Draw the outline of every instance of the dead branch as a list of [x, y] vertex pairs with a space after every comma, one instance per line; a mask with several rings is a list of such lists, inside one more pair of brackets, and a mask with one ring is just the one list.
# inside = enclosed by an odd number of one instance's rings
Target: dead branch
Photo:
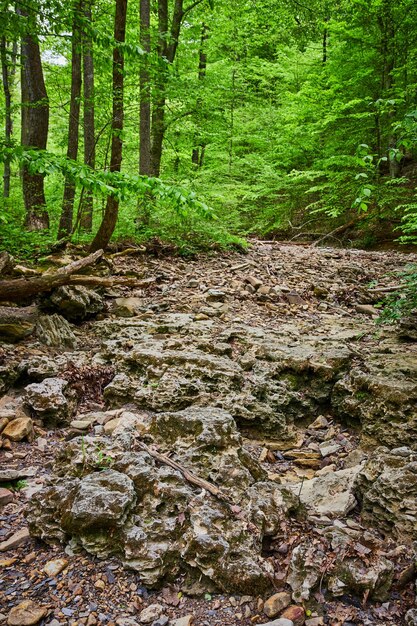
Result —
[[353, 226], [363, 218], [363, 216], [359, 216], [361, 217], [356, 217], [352, 220], [338, 227], [329, 233], [327, 233], [311, 244], [312, 247], [317, 247], [321, 242], [330, 237], [333, 237], [340, 234], [344, 232]]
[[77, 260], [59, 269], [52, 273], [46, 272], [40, 276], [19, 278], [20, 279], [4, 280], [0, 281], [0, 301], [11, 301], [15, 302], [21, 299], [30, 297], [68, 283], [71, 275], [84, 268], [95, 263], [103, 254], [103, 250], [99, 250], [94, 253], [86, 257]]
[[241, 511], [241, 507], [234, 504], [228, 496], [220, 489], [211, 483], [197, 476], [182, 466], [177, 462], [167, 456], [152, 449], [141, 441], [136, 441], [136, 444], [139, 448], [147, 453], [160, 463], [167, 465], [180, 472], [189, 483], [206, 491], [218, 499], [227, 506], [232, 514], [246, 522], [248, 529], [252, 532], [259, 532], [255, 525], [247, 519], [244, 519], [239, 515]]
[[118, 276], [106, 277], [102, 277], [87, 275], [74, 275], [69, 277], [67, 284], [74, 285], [80, 285], [96, 287], [105, 287], [124, 286], [140, 288], [148, 287], [156, 282], [156, 278], [150, 278], [142, 280], [132, 277]]
[[407, 288], [408, 285], [405, 283], [395, 285], [386, 287], [369, 288], [368, 291], [371, 293], [389, 293], [399, 291], [403, 289]]

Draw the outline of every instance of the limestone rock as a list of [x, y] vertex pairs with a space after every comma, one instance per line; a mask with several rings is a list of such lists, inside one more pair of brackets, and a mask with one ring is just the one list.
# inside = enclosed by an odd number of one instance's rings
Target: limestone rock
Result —
[[39, 418], [56, 422], [60, 422], [65, 421], [71, 411], [71, 406], [64, 392], [68, 386], [68, 381], [58, 378], [46, 378], [40, 383], [33, 383], [25, 387], [25, 399], [26, 403], [29, 407]]
[[[63, 541], [71, 538], [91, 553], [101, 557], [117, 556], [129, 567], [138, 571], [144, 584], [150, 587], [160, 585], [163, 580], [182, 573], [185, 577], [183, 588], [216, 589], [237, 593], [267, 593], [271, 588], [272, 567], [261, 555], [263, 537], [277, 532], [290, 511], [298, 505], [297, 498], [274, 483], [255, 481], [264, 475], [258, 464], [241, 448], [240, 436], [232, 419], [219, 409], [208, 409], [156, 415], [150, 431], [161, 452], [165, 445], [187, 469], [216, 484], [239, 501], [235, 516], [226, 504], [189, 483], [181, 473], [166, 465], [158, 463], [146, 452], [131, 452], [119, 436], [113, 446], [110, 439], [86, 437], [71, 440], [58, 454], [51, 482], [33, 496], [28, 504], [28, 521], [33, 534], [49, 542]], [[109, 462], [112, 468], [103, 471], [103, 466]]]
[[352, 593], [358, 597], [363, 597], [364, 593], [368, 593], [370, 598], [382, 602], [386, 600], [393, 582], [394, 572], [394, 566], [391, 561], [381, 556], [377, 556], [369, 563], [365, 563], [359, 559], [352, 558], [348, 558], [339, 563], [335, 569], [334, 574], [330, 579], [328, 585], [330, 591], [335, 597], [344, 595], [346, 592]]
[[398, 324], [398, 333], [401, 338], [411, 341], [417, 341], [417, 309], [414, 309], [401, 319]]
[[417, 399], [417, 361], [414, 355], [406, 352], [397, 344], [391, 344], [380, 351], [367, 358], [365, 367], [355, 367], [335, 384], [332, 394], [332, 404], [337, 414], [344, 419], [358, 421], [362, 426], [362, 440], [364, 445], [371, 446], [382, 445], [392, 448], [404, 445], [413, 445], [417, 436], [417, 414], [415, 410]]
[[115, 315], [119, 317], [133, 317], [139, 314], [144, 310], [144, 302], [142, 298], [134, 297], [129, 297], [125, 298], [116, 298], [111, 308], [111, 312]]
[[287, 582], [293, 590], [293, 599], [298, 602], [309, 599], [312, 591], [320, 581], [322, 575], [321, 570], [322, 564], [326, 562], [326, 555], [321, 548], [317, 548], [305, 542], [298, 545], [293, 551], [290, 563], [289, 572], [287, 578]]
[[406, 447], [402, 447], [390, 451], [386, 448], [378, 448], [370, 457], [357, 477], [355, 483], [355, 493], [361, 503], [361, 516], [363, 523], [376, 528], [386, 535], [391, 535], [410, 542], [417, 540], [417, 453]]
[[73, 321], [81, 321], [103, 310], [104, 306], [104, 302], [101, 296], [95, 291], [84, 286], [74, 286], [64, 285], [54, 290], [49, 300], [50, 304], [63, 316], [68, 320]]
[[66, 347], [74, 349], [77, 345], [77, 341], [69, 323], [64, 317], [58, 314], [54, 314], [52, 315], [48, 315], [40, 316], [36, 325], [36, 335], [40, 342], [48, 346], [61, 347]]
[[41, 607], [31, 600], [25, 600], [18, 605], [12, 608], [8, 616], [7, 622], [8, 626], [31, 626], [37, 624], [47, 614], [48, 610], [46, 607]]
[[298, 495], [301, 501], [306, 507], [310, 515], [317, 516], [326, 516], [332, 518], [343, 517], [356, 506], [357, 502], [353, 492], [354, 481], [362, 466], [357, 466], [352, 468], [336, 471], [299, 483], [288, 484], [288, 488]]
[[150, 605], [141, 611], [139, 618], [140, 624], [149, 624], [160, 617], [164, 610], [163, 606], [155, 603]]
[[[133, 402], [141, 409], [160, 412], [181, 410], [188, 407], [216, 405], [228, 411], [241, 426], [259, 433], [264, 437], [266, 433], [280, 440], [294, 439], [294, 424], [302, 414], [318, 415], [329, 400], [334, 384], [348, 367], [351, 356], [347, 347], [335, 339], [305, 335], [300, 343], [298, 327], [290, 327], [277, 331], [237, 324], [225, 327], [221, 335], [214, 336], [212, 322], [198, 321], [185, 314], [164, 314], [148, 320], [134, 318], [105, 320], [96, 324], [96, 332], [107, 338], [101, 356], [119, 372], [105, 390], [105, 397], [113, 407], [121, 407], [127, 402]], [[234, 341], [238, 347], [236, 358], [231, 358], [230, 345]]]
[[290, 604], [291, 600], [291, 595], [286, 592], [280, 592], [275, 594], [266, 600], [264, 604], [263, 610], [265, 614], [269, 617], [275, 617], [280, 613]]
[[19, 417], [10, 421], [4, 429], [2, 433], [3, 436], [8, 438], [12, 441], [20, 441], [26, 438], [30, 440], [32, 439], [34, 435], [32, 418], [26, 416], [24, 417]]
[[415, 609], [411, 609], [406, 613], [405, 618], [405, 622], [406, 626], [417, 626], [417, 609], [413, 608]]

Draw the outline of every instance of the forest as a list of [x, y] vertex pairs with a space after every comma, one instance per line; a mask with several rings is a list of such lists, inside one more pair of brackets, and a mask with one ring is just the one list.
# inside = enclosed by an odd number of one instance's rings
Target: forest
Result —
[[1, 0], [0, 191], [0, 626], [417, 626], [417, 2], [411, 0], [99, 0]]
[[245, 246], [246, 237], [316, 239], [330, 233], [326, 243], [335, 244], [341, 239], [365, 248], [387, 240], [414, 241], [417, 226], [416, 177], [417, 106], [416, 95], [417, 6], [410, 0], [342, 0], [336, 3], [263, 0], [256, 3], [245, 0], [217, 3], [213, 0], [139, 1], [81, 0], [73, 2], [28, 0], [23, 3], [2, 1], [1, 27], [2, 92], [1, 97], [3, 189], [0, 208], [1, 246], [20, 250], [26, 256], [47, 250], [55, 241], [87, 243], [93, 251], [108, 244], [110, 239], [135, 242], [161, 241], [183, 252], [214, 246]]

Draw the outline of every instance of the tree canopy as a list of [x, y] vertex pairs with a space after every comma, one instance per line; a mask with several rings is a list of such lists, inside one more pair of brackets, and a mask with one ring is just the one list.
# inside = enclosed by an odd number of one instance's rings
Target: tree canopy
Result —
[[96, 249], [115, 239], [142, 241], [155, 237], [187, 249], [201, 246], [242, 244], [246, 235], [272, 237], [304, 231], [303, 225], [317, 237], [359, 223], [360, 244], [371, 243], [379, 231], [414, 243], [417, 230], [416, 170], [417, 128], [417, 5], [410, 0], [364, 0], [314, 1], [231, 0], [225, 4], [211, 0], [76, 0], [70, 2], [29, 0], [24, 3], [2, 1], [1, 41], [2, 89], [0, 108], [2, 120], [0, 154], [3, 167], [0, 245], [30, 253], [58, 239], [86, 242]]

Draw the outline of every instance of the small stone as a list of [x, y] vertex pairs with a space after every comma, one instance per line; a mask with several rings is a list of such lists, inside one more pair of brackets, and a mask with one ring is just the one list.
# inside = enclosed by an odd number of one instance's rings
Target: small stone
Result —
[[47, 439], [40, 437], [39, 436], [36, 440], [36, 444], [39, 449], [41, 452], [45, 452], [48, 446], [48, 442]]
[[408, 626], [416, 626], [417, 624], [417, 609], [413, 608], [415, 609], [411, 609], [406, 613], [405, 618], [405, 624]]
[[329, 423], [327, 419], [323, 416], [321, 415], [316, 418], [316, 419], [313, 423], [309, 425], [309, 428], [315, 430], [329, 427]]
[[90, 427], [91, 423], [90, 421], [86, 420], [72, 420], [70, 424], [71, 428], [74, 428], [80, 430], [86, 430]]
[[25, 527], [15, 533], [7, 540], [1, 543], [0, 544], [0, 553], [17, 547], [27, 542], [30, 538], [29, 531], [27, 527]]
[[320, 444], [319, 449], [320, 447], [320, 452], [323, 458], [334, 454], [341, 450], [341, 445], [336, 443], [324, 442], [322, 443], [324, 444]]
[[261, 282], [263, 281], [258, 278], [253, 276], [249, 276], [245, 278], [245, 281], [249, 283], [254, 289], [257, 289], [261, 287], [263, 283]]
[[139, 617], [140, 623], [145, 624], [150, 624], [161, 616], [164, 610], [163, 606], [159, 604], [152, 604], [142, 610]]
[[324, 624], [323, 618], [321, 617], [313, 617], [311, 618], [306, 620], [305, 622], [305, 626], [323, 626]]
[[104, 426], [104, 431], [106, 435], [111, 435], [119, 425], [121, 423], [121, 419], [121, 417], [114, 418], [107, 422]]
[[282, 613], [281, 617], [289, 620], [293, 622], [294, 626], [303, 626], [305, 621], [305, 612], [303, 608], [299, 606], [295, 605], [291, 605]]
[[275, 617], [280, 613], [290, 604], [291, 600], [291, 595], [286, 592], [281, 592], [275, 594], [266, 600], [264, 604], [263, 611], [268, 617]]
[[29, 438], [33, 437], [33, 423], [31, 417], [19, 417], [9, 422], [2, 432], [3, 436], [8, 438], [12, 441], [20, 441], [25, 438]]
[[44, 572], [50, 577], [54, 577], [58, 575], [68, 564], [68, 560], [64, 558], [59, 558], [47, 562], [44, 568]]
[[257, 294], [262, 295], [268, 295], [272, 292], [272, 288], [270, 286], [266, 285], [262, 285], [258, 288], [257, 293]]
[[8, 504], [13, 501], [14, 497], [13, 493], [9, 490], [5, 488], [0, 488], [0, 507], [2, 507]]
[[191, 626], [194, 622], [194, 616], [192, 615], [189, 615], [173, 620], [170, 622], [170, 626]]
[[31, 600], [27, 600], [22, 602], [18, 605], [12, 608], [8, 616], [7, 622], [8, 626], [30, 626], [38, 623], [47, 613], [47, 607], [41, 607]]
[[169, 623], [169, 618], [166, 616], [161, 616], [161, 617], [154, 621], [152, 625], [153, 626], [167, 626]]
[[99, 579], [94, 584], [94, 586], [98, 589], [104, 590], [106, 586], [106, 584], [103, 580]]
[[24, 561], [26, 564], [30, 564], [31, 563], [35, 560], [36, 560], [36, 553], [34, 552], [32, 552], [25, 556]]
[[222, 291], [214, 289], [209, 289], [206, 295], [206, 300], [209, 302], [224, 302], [224, 301], [226, 297], [226, 293]]
[[88, 618], [87, 622], [87, 626], [95, 626], [98, 622], [96, 616], [92, 613], [91, 613]]

